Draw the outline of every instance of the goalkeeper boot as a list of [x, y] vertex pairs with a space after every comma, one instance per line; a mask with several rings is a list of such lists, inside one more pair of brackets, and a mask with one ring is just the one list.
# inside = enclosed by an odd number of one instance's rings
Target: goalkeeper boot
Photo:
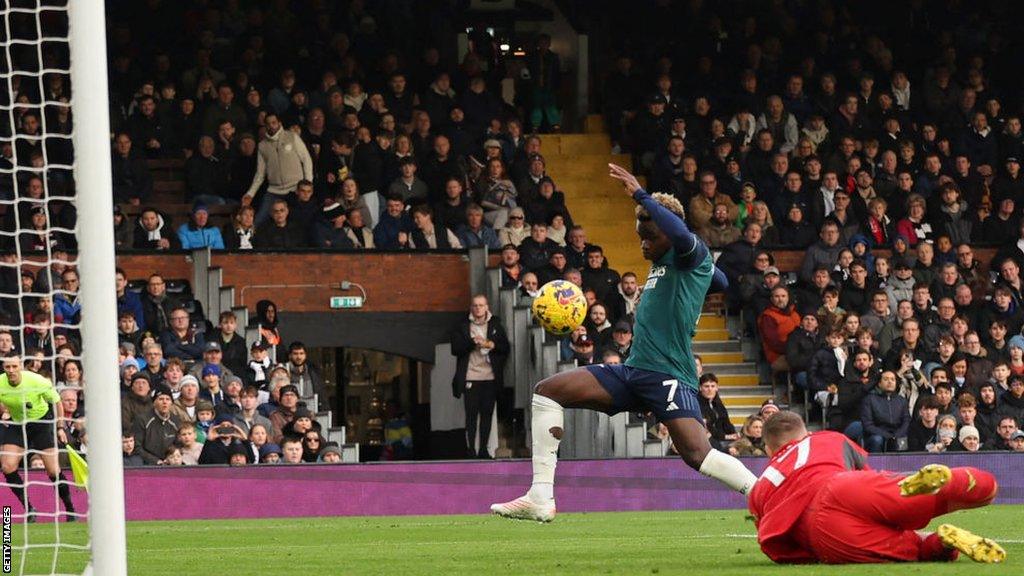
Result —
[[526, 496], [524, 496], [508, 502], [495, 504], [491, 505], [491, 511], [500, 516], [511, 519], [532, 520], [539, 522], [550, 522], [555, 518], [556, 510], [553, 499], [547, 504], [538, 504]]
[[947, 466], [939, 464], [930, 464], [923, 467], [918, 471], [908, 476], [899, 482], [901, 496], [911, 496], [932, 494], [936, 493], [952, 479], [952, 470]]
[[966, 555], [976, 562], [983, 563], [1000, 563], [1006, 560], [1006, 551], [993, 540], [976, 535], [968, 531], [949, 524], [944, 524], [939, 526], [936, 532], [944, 545], [957, 550]]

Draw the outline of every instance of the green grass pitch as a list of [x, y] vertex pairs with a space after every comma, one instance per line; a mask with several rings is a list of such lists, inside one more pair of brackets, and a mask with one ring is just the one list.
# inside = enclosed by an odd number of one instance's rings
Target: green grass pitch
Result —
[[[550, 525], [511, 521], [491, 516], [368, 517], [158, 522], [133, 522], [128, 525], [129, 573], [133, 576], [174, 576], [224, 574], [234, 576], [403, 575], [467, 575], [522, 574], [530, 576], [596, 574], [636, 575], [662, 574], [767, 576], [773, 574], [823, 574], [823, 566], [774, 566], [760, 551], [754, 537], [754, 529], [741, 510], [713, 511], [562, 514]], [[1024, 573], [1024, 544], [1019, 521], [1024, 515], [1024, 506], [994, 506], [983, 509], [957, 512], [942, 519], [1001, 541], [1009, 554], [1003, 565], [976, 565], [966, 558], [952, 564], [909, 564], [895, 568], [891, 565], [828, 566], [828, 576], [914, 574], [1018, 575]], [[26, 573], [50, 573], [52, 550], [44, 548], [30, 550]], [[61, 551], [57, 571], [79, 572], [85, 564], [85, 552]], [[85, 543], [85, 526], [60, 524], [62, 542]], [[54, 525], [29, 526], [31, 544], [53, 542]], [[22, 540], [22, 527], [16, 524], [13, 531], [15, 545]], [[14, 574], [18, 573], [20, 554], [14, 553]]]

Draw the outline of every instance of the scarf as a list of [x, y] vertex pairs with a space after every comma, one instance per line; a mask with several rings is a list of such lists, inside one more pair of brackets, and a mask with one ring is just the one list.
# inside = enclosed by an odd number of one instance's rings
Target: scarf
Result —
[[158, 224], [155, 230], [147, 231], [147, 241], [158, 241], [162, 239], [161, 232], [164, 225], [164, 221], [161, 215], [158, 214]]
[[253, 249], [252, 241], [254, 230], [251, 228], [247, 230], [236, 227], [235, 232], [238, 237], [239, 243], [239, 249], [244, 249], [249, 250]]
[[270, 368], [271, 364], [269, 356], [262, 361], [264, 362], [250, 361], [249, 368], [253, 370], [254, 374], [253, 380], [256, 382], [261, 382], [266, 380], [266, 371]]

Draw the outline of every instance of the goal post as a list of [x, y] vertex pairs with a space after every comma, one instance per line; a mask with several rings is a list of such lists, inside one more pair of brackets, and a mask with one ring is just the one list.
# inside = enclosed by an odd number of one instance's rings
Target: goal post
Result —
[[68, 0], [71, 90], [71, 104], [75, 122], [72, 139], [75, 153], [74, 172], [77, 195], [79, 252], [78, 265], [81, 271], [81, 297], [83, 310], [81, 323], [84, 376], [88, 386], [89, 481], [89, 528], [91, 544], [91, 562], [93, 573], [108, 576], [125, 576], [127, 572], [123, 471], [121, 448], [120, 379], [117, 363], [118, 353], [114, 239], [112, 220], [113, 204], [109, 135], [110, 131], [104, 0]]

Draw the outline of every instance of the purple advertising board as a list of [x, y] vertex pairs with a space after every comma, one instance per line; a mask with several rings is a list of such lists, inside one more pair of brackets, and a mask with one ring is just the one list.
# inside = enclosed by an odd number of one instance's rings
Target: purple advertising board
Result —
[[[128, 520], [154, 520], [386, 515], [485, 514], [490, 504], [520, 496], [530, 484], [531, 466], [528, 460], [489, 462], [433, 462], [287, 466], [138, 468], [125, 471], [126, 511]], [[717, 482], [693, 471], [676, 458], [561, 461], [558, 466], [556, 490], [559, 512], [725, 509], [745, 508], [744, 498]], [[953, 466], [974, 466], [994, 472], [1001, 487], [997, 503], [1024, 503], [1024, 454], [995, 453], [935, 455], [926, 454], [875, 456], [869, 461], [874, 469], [909, 471], [931, 462], [941, 462]], [[45, 476], [33, 473], [29, 493], [39, 511], [54, 511], [54, 488], [45, 486]], [[16, 514], [20, 510], [9, 490], [0, 489], [0, 504], [14, 506]], [[765, 458], [743, 460], [758, 474], [765, 466]], [[77, 506], [84, 512], [88, 504], [81, 490], [73, 489]]]

